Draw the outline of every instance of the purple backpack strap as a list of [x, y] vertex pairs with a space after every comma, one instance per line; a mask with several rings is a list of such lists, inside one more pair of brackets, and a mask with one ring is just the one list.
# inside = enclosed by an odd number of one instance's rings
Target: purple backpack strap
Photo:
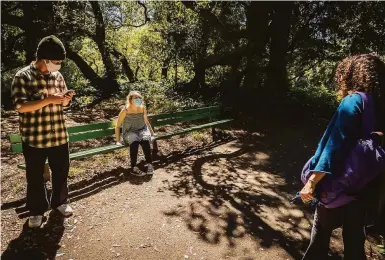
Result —
[[374, 108], [373, 99], [371, 95], [363, 92], [355, 92], [361, 96], [363, 103], [363, 113], [362, 117], [363, 131], [363, 138], [369, 138], [371, 133], [374, 131], [375, 127], [375, 112]]

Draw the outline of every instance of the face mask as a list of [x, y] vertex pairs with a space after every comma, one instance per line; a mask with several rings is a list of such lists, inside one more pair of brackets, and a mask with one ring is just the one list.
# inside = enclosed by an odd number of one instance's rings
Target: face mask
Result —
[[47, 69], [50, 72], [54, 72], [60, 70], [61, 66], [61, 64], [55, 64], [51, 62], [53, 61], [48, 62], [50, 63], [45, 62]]
[[138, 98], [133, 101], [134, 105], [138, 107], [141, 106], [142, 102], [142, 99], [140, 98]]

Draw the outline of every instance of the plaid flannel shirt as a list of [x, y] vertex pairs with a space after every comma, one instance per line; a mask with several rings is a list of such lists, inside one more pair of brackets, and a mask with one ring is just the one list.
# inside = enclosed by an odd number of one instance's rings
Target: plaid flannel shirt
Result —
[[[40, 109], [32, 112], [19, 113], [19, 127], [22, 141], [33, 147], [40, 148], [47, 148], [66, 144], [69, 140], [64, 118], [63, 109], [63, 105], [50, 104]], [[12, 85], [12, 101], [17, 109], [21, 107], [24, 103], [31, 101], [41, 100], [51, 95], [58, 93], [65, 93], [67, 89], [63, 76], [60, 72], [54, 72], [47, 74], [43, 74], [34, 67], [33, 63], [30, 65], [18, 71], [15, 76]]]

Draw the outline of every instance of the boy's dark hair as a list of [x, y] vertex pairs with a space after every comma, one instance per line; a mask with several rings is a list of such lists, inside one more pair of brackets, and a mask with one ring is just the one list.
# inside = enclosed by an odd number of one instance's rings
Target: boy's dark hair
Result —
[[63, 43], [56, 36], [52, 35], [49, 36], [45, 37], [39, 42], [37, 49], [36, 56], [37, 59], [60, 60], [64, 60], [66, 57], [66, 51]]

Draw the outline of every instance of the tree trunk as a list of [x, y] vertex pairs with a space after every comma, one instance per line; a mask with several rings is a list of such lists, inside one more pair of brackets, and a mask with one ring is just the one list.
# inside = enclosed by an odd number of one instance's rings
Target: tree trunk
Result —
[[243, 85], [248, 88], [253, 88], [257, 87], [260, 76], [258, 74], [258, 69], [260, 62], [261, 57], [265, 50], [266, 45], [268, 40], [268, 33], [269, 15], [271, 8], [272, 3], [268, 2], [251, 2], [248, 8], [246, 13], [247, 19], [247, 35], [249, 42], [246, 52], [247, 54], [247, 63], [245, 79]]
[[266, 87], [270, 93], [277, 97], [282, 97], [286, 93], [288, 89], [287, 70], [287, 54], [289, 43], [290, 28], [291, 16], [294, 6], [294, 2], [281, 2], [276, 4], [275, 11], [271, 25], [270, 35], [271, 39], [270, 46], [270, 57], [267, 72], [267, 76]]
[[194, 84], [198, 89], [206, 86], [205, 78], [206, 69], [204, 65], [202, 64], [205, 59], [206, 56], [209, 38], [210, 27], [208, 24], [201, 20], [202, 36], [201, 40], [200, 40], [198, 53], [197, 57], [197, 61], [194, 64], [194, 71], [195, 75], [193, 80]]
[[200, 37], [200, 40], [198, 50], [194, 60], [193, 59], [194, 67], [194, 77], [186, 86], [189, 90], [191, 92], [198, 91], [202, 93], [202, 87], [203, 89], [206, 85], [205, 79], [206, 79], [205, 75], [206, 71], [205, 61], [207, 54], [208, 41], [209, 39], [210, 26], [202, 19], [200, 22], [200, 26], [202, 29], [202, 37]]
[[115, 48], [112, 50], [112, 54], [121, 62], [123, 70], [127, 77], [131, 83], [136, 81], [134, 73], [129, 65], [128, 61], [124, 55]]
[[37, 48], [38, 39], [37, 32], [36, 34], [34, 29], [35, 27], [36, 31], [40, 31], [39, 28], [36, 28], [36, 24], [34, 22], [34, 14], [35, 16], [34, 7], [34, 3], [32, 2], [26, 1], [22, 3], [23, 16], [25, 27], [25, 34], [26, 34], [24, 47], [26, 52], [26, 62], [29, 63], [35, 60], [35, 55]]
[[161, 71], [161, 75], [162, 79], [167, 79], [168, 77], [168, 73], [169, 67], [171, 60], [171, 55], [167, 57], [163, 62], [163, 63]]
[[26, 60], [28, 64], [35, 59], [37, 57], [35, 56], [37, 48], [38, 43], [41, 39], [43, 37], [53, 33], [54, 30], [53, 25], [53, 16], [47, 14], [53, 14], [53, 2], [32, 2], [26, 1], [21, 3], [21, 7], [23, 11], [23, 18], [25, 38], [25, 42]]
[[138, 81], [138, 73], [140, 69], [140, 68], [139, 64], [138, 64], [135, 70], [135, 81]]
[[223, 81], [221, 82], [220, 87], [221, 99], [221, 103], [223, 106], [236, 107], [241, 102], [237, 102], [240, 100], [239, 92], [239, 87], [241, 83], [244, 73], [243, 71], [239, 71], [238, 69], [240, 65], [241, 61], [241, 59], [237, 59], [239, 60], [234, 60], [233, 64], [231, 64], [231, 71], [227, 78]]
[[175, 76], [174, 81], [175, 87], [177, 86], [178, 82], [178, 73], [177, 69], [178, 71], [178, 66], [177, 55], [178, 51], [176, 47], [175, 50]]
[[100, 8], [99, 2], [95, 1], [90, 1], [95, 17], [96, 29], [95, 33], [92, 37], [97, 45], [102, 58], [103, 63], [105, 68], [105, 74], [106, 80], [110, 85], [103, 85], [102, 91], [104, 96], [108, 96], [113, 93], [119, 91], [119, 86], [117, 80], [117, 74], [113, 64], [105, 37], [105, 25], [101, 9]]
[[90, 84], [98, 88], [98, 89], [102, 89], [103, 87], [103, 79], [99, 77], [97, 73], [92, 69], [86, 61], [84, 61], [82, 57], [77, 53], [73, 51], [67, 46], [66, 49], [68, 58], [75, 62], [75, 63], [83, 74], [90, 82]]

